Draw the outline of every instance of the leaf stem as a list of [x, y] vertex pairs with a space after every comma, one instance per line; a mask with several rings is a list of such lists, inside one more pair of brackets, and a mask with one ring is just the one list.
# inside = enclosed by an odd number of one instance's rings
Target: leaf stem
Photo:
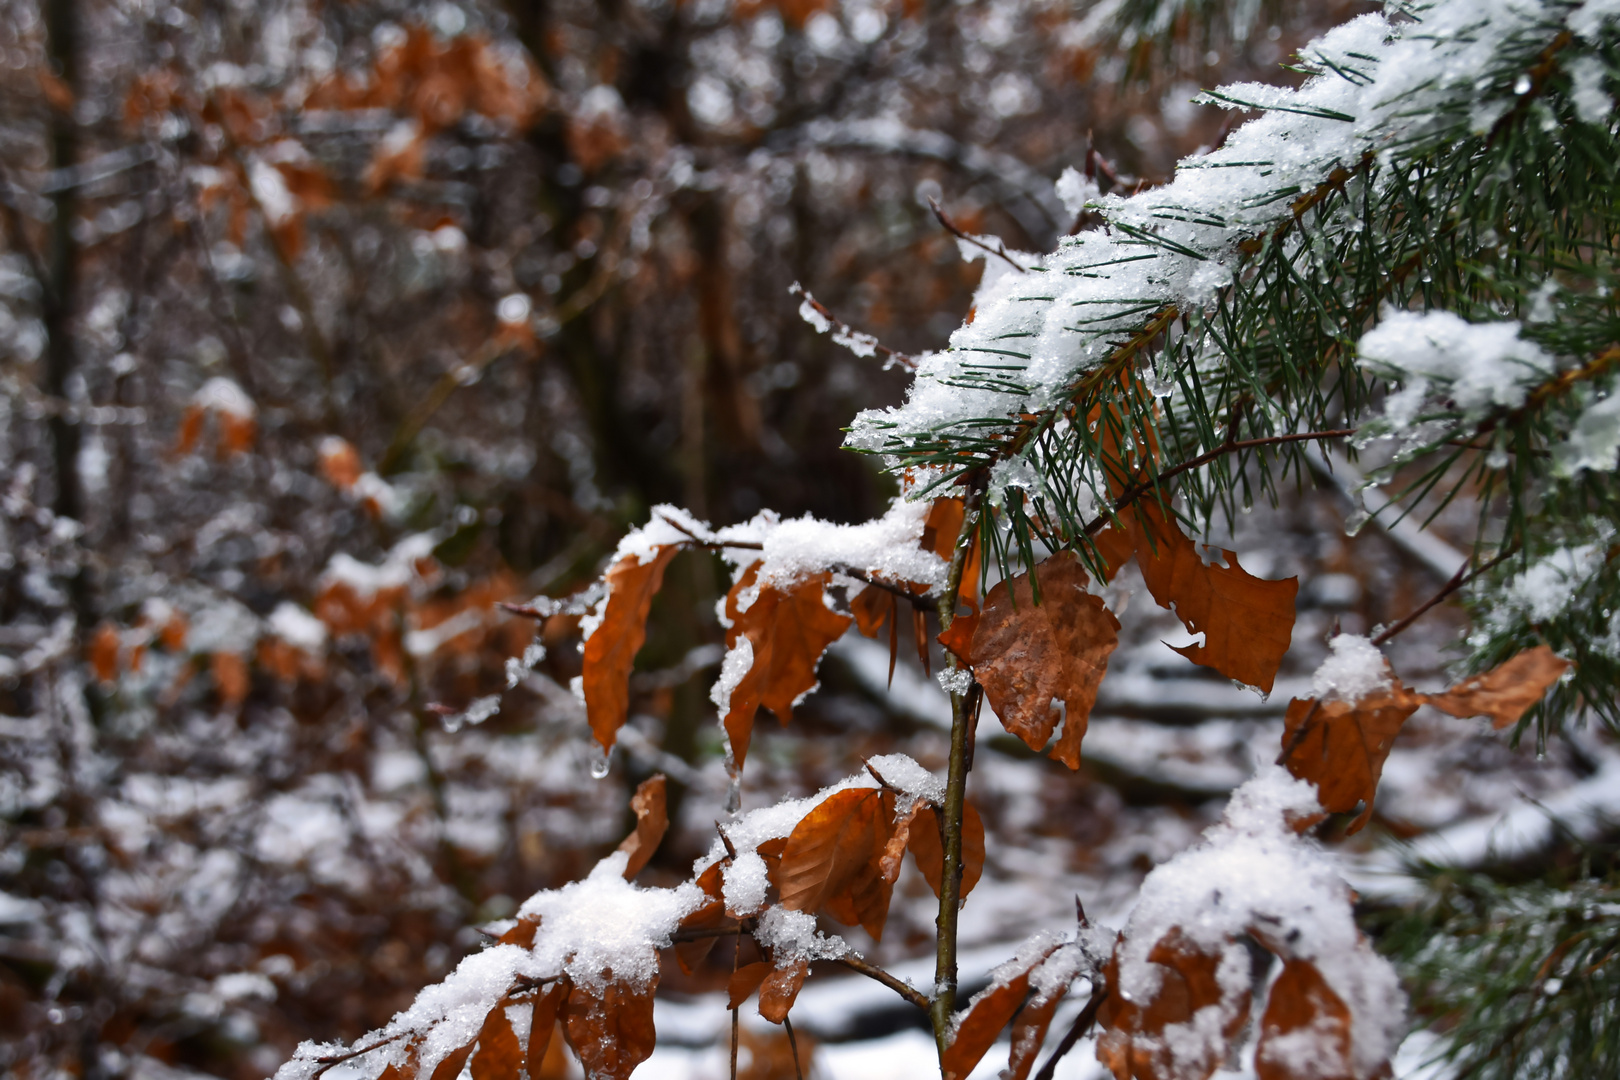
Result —
[[1062, 1058], [1071, 1050], [1077, 1041], [1087, 1033], [1093, 1024], [1101, 1006], [1108, 996], [1108, 989], [1104, 986], [1097, 986], [1094, 982], [1094, 990], [1089, 1000], [1070, 1028], [1036, 1076], [1034, 1080], [1053, 1080], [1057, 1063]]
[[911, 985], [902, 981], [890, 973], [853, 954], [838, 958], [836, 962], [870, 978], [893, 990], [908, 1002], [921, 1009], [928, 1010], [931, 1004], [930, 999]]
[[[936, 987], [929, 1011], [936, 1042], [942, 1060], [949, 1046], [957, 983], [957, 935], [961, 888], [963, 823], [973, 715], [968, 692], [953, 692], [951, 698], [953, 719], [945, 800], [941, 813], [943, 858], [936, 933]], [[942, 633], [954, 621], [965, 565], [978, 531], [980, 506], [988, 477], [982, 470], [973, 476], [964, 499], [964, 514], [952, 557], [946, 586], [937, 604]], [[948, 650], [945, 658], [948, 669], [955, 670], [961, 663]]]

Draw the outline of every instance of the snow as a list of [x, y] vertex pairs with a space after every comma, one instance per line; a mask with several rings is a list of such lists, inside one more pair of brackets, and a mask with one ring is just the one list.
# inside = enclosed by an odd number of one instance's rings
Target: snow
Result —
[[237, 382], [222, 376], [216, 376], [206, 381], [193, 397], [193, 403], [201, 408], [245, 420], [254, 418], [257, 410], [253, 402]]
[[442, 722], [445, 730], [452, 733], [458, 731], [464, 726], [476, 726], [498, 714], [501, 709], [501, 695], [497, 693], [475, 698], [463, 712], [444, 717]]
[[284, 642], [310, 654], [319, 653], [324, 647], [328, 635], [326, 626], [321, 620], [305, 609], [289, 601], [282, 601], [272, 612], [267, 621], [270, 633]]
[[389, 552], [382, 563], [374, 566], [360, 561], [343, 552], [334, 554], [321, 578], [322, 587], [341, 584], [352, 590], [358, 598], [367, 599], [381, 591], [406, 587], [417, 579], [417, 562], [430, 557], [437, 540], [432, 533], [418, 533], [402, 539]]
[[893, 753], [870, 758], [867, 762], [868, 769], [880, 776], [887, 785], [914, 799], [919, 799], [936, 806], [943, 805], [945, 797], [945, 783], [906, 754]]
[[1066, 168], [1054, 185], [1054, 192], [1070, 215], [1077, 217], [1084, 212], [1087, 203], [1101, 199], [1102, 195], [1100, 188], [1094, 179], [1083, 175], [1071, 166]]
[[763, 559], [756, 583], [786, 589], [804, 578], [837, 568], [853, 568], [892, 582], [915, 582], [937, 588], [944, 585], [948, 567], [943, 559], [919, 547], [929, 510], [929, 502], [908, 500], [903, 495], [893, 501], [883, 517], [851, 526], [823, 521], [809, 515], [784, 521], [769, 513], [760, 514], [749, 522], [719, 530], [717, 540], [761, 542], [764, 550], [727, 549], [726, 557], [736, 565], [744, 566]]
[[1413, 426], [1429, 400], [1435, 384], [1464, 413], [1477, 417], [1492, 407], [1514, 408], [1522, 404], [1529, 388], [1555, 368], [1554, 359], [1533, 343], [1521, 339], [1518, 321], [1469, 324], [1453, 313], [1388, 311], [1379, 325], [1362, 337], [1358, 348], [1362, 359], [1403, 386], [1386, 401], [1384, 416], [1388, 425], [1396, 430]]
[[753, 850], [742, 852], [722, 870], [723, 895], [728, 911], [739, 917], [747, 917], [755, 914], [764, 906], [769, 885], [768, 870], [762, 858]]
[[840, 936], [818, 933], [816, 916], [811, 913], [791, 910], [775, 904], [760, 916], [755, 936], [758, 941], [770, 950], [777, 966], [785, 967], [796, 961], [806, 961], [836, 959], [848, 955], [851, 950]]
[[1318, 701], [1339, 700], [1352, 704], [1390, 686], [1391, 680], [1389, 667], [1380, 650], [1365, 635], [1339, 634], [1329, 640], [1331, 652], [1312, 676], [1312, 688]]
[[1533, 623], [1543, 623], [1555, 619], [1571, 608], [1584, 595], [1586, 584], [1604, 566], [1606, 544], [1590, 543], [1573, 547], [1562, 547], [1544, 557], [1510, 580], [1497, 595], [1498, 612], [1517, 612]]
[[1554, 469], [1559, 476], [1571, 477], [1583, 470], [1610, 472], [1615, 469], [1620, 451], [1620, 393], [1594, 399], [1586, 405], [1565, 441], [1553, 447]]
[[1572, 81], [1571, 99], [1575, 106], [1578, 118], [1588, 124], [1606, 126], [1609, 115], [1613, 108], [1613, 102], [1604, 87], [1607, 69], [1602, 60], [1595, 56], [1583, 55], [1575, 58], [1566, 65]]
[[719, 676], [711, 688], [710, 697], [722, 719], [730, 712], [730, 699], [732, 694], [751, 669], [753, 662], [753, 650], [751, 640], [745, 635], [739, 635], [736, 644], [726, 652], [722, 660]]
[[[1275, 766], [1266, 766], [1232, 796], [1222, 822], [1208, 831], [1203, 843], [1156, 868], [1146, 879], [1119, 946], [1119, 992], [1131, 1000], [1149, 1000], [1159, 991], [1163, 970], [1147, 958], [1157, 943], [1177, 927], [1199, 950], [1221, 957], [1216, 977], [1227, 998], [1248, 988], [1250, 959], [1236, 939], [1250, 932], [1263, 935], [1267, 946], [1286, 958], [1311, 962], [1351, 1011], [1351, 1058], [1358, 1077], [1371, 1077], [1395, 1049], [1405, 1029], [1405, 1000], [1393, 968], [1371, 950], [1355, 924], [1349, 888], [1337, 874], [1334, 861], [1315, 843], [1298, 837], [1288, 823], [1291, 819], [1319, 812], [1314, 788]], [[1206, 1048], [1219, 1048], [1222, 1004], [1202, 1008], [1189, 1023], [1165, 1027], [1164, 1038], [1181, 1056], [1203, 1056]], [[1215, 1061], [1225, 1052], [1212, 1049]]]

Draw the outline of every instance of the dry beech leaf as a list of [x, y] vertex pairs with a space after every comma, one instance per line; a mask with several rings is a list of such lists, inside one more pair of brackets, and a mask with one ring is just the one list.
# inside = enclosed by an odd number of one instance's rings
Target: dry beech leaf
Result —
[[957, 615], [947, 629], [937, 636], [939, 643], [965, 663], [971, 663], [973, 637], [981, 616], [977, 614]]
[[1357, 1080], [1351, 1056], [1351, 1012], [1343, 1000], [1327, 984], [1316, 967], [1307, 961], [1288, 959], [1270, 989], [1255, 1056], [1255, 1067], [1259, 1080]]
[[1392, 678], [1391, 687], [1352, 704], [1333, 700], [1320, 703], [1312, 699], [1296, 699], [1289, 704], [1285, 719], [1284, 746], [1291, 749], [1285, 764], [1293, 775], [1317, 785], [1319, 803], [1327, 812], [1348, 813], [1362, 802], [1364, 810], [1347, 829], [1350, 834], [1360, 830], [1370, 818], [1381, 771], [1397, 733], [1421, 703], [1421, 695], [1414, 694]]
[[526, 949], [533, 946], [534, 939], [539, 927], [539, 918], [520, 918], [513, 926], [500, 937], [498, 944], [514, 944]]
[[1397, 733], [1419, 705], [1427, 703], [1455, 717], [1487, 716], [1498, 730], [1514, 724], [1571, 665], [1543, 645], [1518, 654], [1487, 673], [1464, 680], [1438, 695], [1411, 691], [1385, 666], [1389, 686], [1351, 703], [1335, 700], [1296, 699], [1290, 703], [1285, 719], [1284, 762], [1294, 776], [1316, 784], [1323, 809], [1346, 814], [1362, 803], [1363, 811], [1346, 830], [1354, 834], [1370, 819], [1381, 771]]
[[1493, 728], [1498, 730], [1514, 725], [1572, 665], [1560, 657], [1544, 644], [1520, 653], [1488, 672], [1461, 681], [1442, 694], [1425, 696], [1427, 703], [1455, 717], [1464, 718], [1478, 715], [1490, 718]]
[[883, 878], [880, 863], [891, 832], [894, 798], [888, 791], [859, 787], [831, 794], [797, 824], [788, 838], [774, 877], [780, 892], [780, 904], [790, 909], [813, 913], [822, 910], [847, 925], [861, 925], [876, 940], [880, 940], [893, 886]]
[[904, 855], [910, 841], [911, 830], [919, 814], [929, 808], [929, 804], [919, 799], [913, 801], [909, 809], [895, 820], [879, 861], [879, 871], [884, 880], [892, 884], [897, 881]]
[[474, 1043], [471, 1041], [466, 1044], [453, 1050], [438, 1062], [432, 1073], [430, 1080], [455, 1080], [460, 1074], [474, 1048]]
[[991, 590], [973, 633], [970, 662], [989, 702], [1005, 728], [1037, 752], [1046, 746], [1058, 719], [1050, 704], [1055, 697], [1064, 700], [1067, 714], [1063, 733], [1051, 756], [1072, 768], [1078, 768], [1080, 746], [1108, 657], [1117, 646], [1119, 623], [1098, 598], [1085, 591], [1090, 579], [1073, 553], [1064, 551], [1049, 558], [1034, 568], [1041, 601], [1035, 604], [1028, 573], [1000, 583]]
[[[934, 499], [924, 526], [921, 546], [948, 563], [952, 560], [956, 543], [962, 527], [965, 511], [964, 500], [954, 497]], [[977, 612], [980, 568], [980, 554], [976, 538], [964, 563], [958, 594], [960, 602]], [[913, 585], [913, 590], [919, 594], [926, 592], [926, 588]]]
[[763, 586], [747, 611], [738, 611], [739, 596], [754, 586], [760, 563], [753, 564], [727, 594], [726, 611], [733, 624], [727, 635], [728, 650], [746, 635], [753, 652], [752, 665], [732, 691], [724, 721], [736, 768], [741, 770], [747, 754], [755, 715], [760, 706], [768, 707], [784, 725], [790, 718], [794, 702], [817, 686], [816, 669], [825, 650], [849, 628], [853, 619], [829, 610], [823, 599], [830, 572], [811, 576], [785, 590]]
[[759, 989], [759, 1014], [771, 1023], [780, 1023], [785, 1019], [792, 1007], [808, 973], [808, 961], [799, 958], [785, 967], [774, 967], [766, 976]]
[[879, 630], [894, 613], [898, 599], [894, 594], [878, 586], [867, 585], [850, 601], [849, 606], [858, 631], [865, 637], [875, 639]]
[[247, 661], [240, 655], [230, 652], [214, 652], [210, 659], [210, 670], [222, 701], [229, 706], [239, 705], [247, 696], [251, 686], [251, 679]]
[[115, 626], [109, 622], [104, 621], [98, 625], [86, 648], [86, 658], [97, 679], [104, 684], [113, 682], [117, 678], [119, 654], [121, 649], [121, 638]]
[[649, 861], [668, 829], [668, 820], [666, 810], [666, 778], [660, 773], [639, 784], [630, 804], [636, 816], [635, 830], [622, 842], [617, 850], [628, 853], [629, 857], [624, 873], [625, 880], [632, 880]]
[[1001, 1073], [1002, 1080], [1026, 1080], [1043, 1045], [1055, 1011], [1066, 995], [1069, 986], [1065, 983], [1049, 996], [1032, 998], [1018, 1014], [1010, 1032], [1009, 1067]]
[[588, 721], [597, 740], [604, 750], [611, 749], [628, 714], [629, 696], [628, 684], [634, 661], [645, 640], [647, 617], [667, 566], [679, 548], [673, 545], [660, 545], [651, 561], [642, 564], [634, 554], [620, 559], [611, 566], [604, 578], [609, 590], [601, 622], [584, 646], [582, 676]]
[[522, 1051], [518, 1040], [512, 1029], [507, 1009], [510, 1002], [503, 998], [487, 1015], [479, 1035], [478, 1046], [469, 1065], [472, 1080], [518, 1080], [519, 1067], [522, 1063]]
[[568, 993], [568, 983], [560, 981], [543, 990], [534, 1000], [526, 1058], [526, 1068], [530, 1080], [540, 1080], [564, 1072], [556, 1067], [560, 1064], [556, 1059], [562, 1056], [559, 1049], [552, 1045], [560, 1011]]
[[1205, 634], [1204, 643], [1175, 648], [1195, 664], [1210, 667], [1229, 678], [1270, 693], [1279, 666], [1290, 645], [1294, 623], [1298, 578], [1273, 581], [1253, 577], [1239, 565], [1235, 551], [1222, 550], [1228, 566], [1205, 565], [1194, 544], [1155, 502], [1143, 502], [1125, 519], [1133, 535], [1136, 558], [1150, 593], [1161, 607], [1172, 609], [1190, 632]]
[[[1125, 1000], [1121, 995], [1109, 995], [1098, 1011], [1098, 1021], [1103, 1030], [1097, 1044], [1097, 1058], [1120, 1080], [1206, 1080], [1226, 1060], [1231, 1042], [1247, 1022], [1251, 999], [1248, 990], [1226, 996], [1217, 978], [1221, 955], [1204, 952], [1175, 926], [1156, 944], [1147, 959], [1163, 968], [1159, 992], [1149, 1001]], [[1201, 1056], [1188, 1056], [1189, 1046], [1170, 1047], [1162, 1037], [1167, 1026], [1189, 1024], [1196, 1012], [1214, 1006], [1222, 1045], [1206, 1039]], [[1118, 986], [1118, 945], [1105, 971], [1108, 986]]]
[[758, 990], [768, 975], [775, 970], [773, 964], [768, 961], [757, 961], [738, 968], [731, 974], [728, 983], [728, 1009], [737, 1009]]
[[590, 1080], [627, 1080], [633, 1070], [651, 1055], [656, 1041], [653, 1008], [655, 985], [639, 987], [612, 980], [598, 993], [579, 986], [572, 987], [564, 1009], [564, 1033]]
[[[722, 892], [722, 863], [716, 863], [700, 874], [695, 883], [708, 898], [704, 904], [681, 920], [680, 928], [684, 930], [712, 930], [724, 925], [727, 915]], [[718, 937], [705, 937], [694, 940], [675, 942], [674, 949], [678, 965], [685, 974], [691, 975], [710, 953], [717, 941]]]
[[1050, 956], [1057, 946], [1053, 946], [1041, 954], [1024, 971], [976, 996], [957, 1025], [950, 1044], [940, 1059], [944, 1080], [961, 1080], [970, 1073], [994, 1043], [1001, 1032], [1024, 1005], [1029, 991], [1030, 973]]
[[[931, 806], [923, 805], [911, 822], [908, 837], [908, 845], [918, 868], [936, 896], [940, 895], [943, 870], [943, 852], [937, 815]], [[981, 877], [986, 854], [984, 825], [981, 817], [971, 802], [964, 802], [962, 853], [963, 872], [960, 897], [965, 899]]]

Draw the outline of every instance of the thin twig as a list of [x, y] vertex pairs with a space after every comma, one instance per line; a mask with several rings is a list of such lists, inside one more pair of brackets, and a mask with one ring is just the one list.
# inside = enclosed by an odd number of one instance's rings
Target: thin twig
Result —
[[795, 1033], [789, 1016], [784, 1015], [783, 1020], [784, 1029], [788, 1039], [791, 1053], [793, 1057], [796, 1080], [804, 1080]]
[[738, 1076], [739, 1028], [739, 1011], [734, 1006], [731, 1010], [730, 1076], [730, 1080], [737, 1080]]
[[1167, 469], [1123, 492], [1114, 502], [1112, 509], [1113, 513], [1100, 516], [1085, 526], [1086, 535], [1093, 535], [1111, 522], [1115, 514], [1145, 494], [1158, 488], [1165, 481], [1208, 463], [1227, 454], [1253, 448], [1297, 442], [1344, 438], [1355, 434], [1357, 429], [1349, 428], [1323, 431], [1299, 433], [1242, 440], [1229, 440], [1212, 450]]
[[837, 316], [825, 305], [796, 282], [790, 289], [790, 294], [801, 295], [806, 303], [837, 329], [838, 333], [848, 338], [852, 338], [858, 335], [866, 338], [873, 349], [886, 357], [887, 363], [892, 363], [914, 372], [919, 364], [917, 358], [900, 352], [882, 344], [873, 337], [855, 330]]
[[871, 964], [855, 954], [850, 954], [837, 958], [837, 962], [890, 988], [910, 1003], [921, 1009], [928, 1010], [931, 1003], [929, 998], [915, 988], [881, 968]]
[[998, 239], [996, 247], [992, 247], [978, 238], [966, 232], [946, 215], [937, 199], [930, 197], [929, 204], [936, 218], [943, 227], [959, 239], [968, 243], [1002, 259], [1020, 273], [1024, 273], [1028, 270], [1009, 255], [1004, 242]]
[[1471, 581], [1508, 559], [1518, 551], [1518, 544], [1514, 543], [1494, 558], [1470, 571], [1467, 565], [1461, 566], [1451, 580], [1436, 593], [1412, 612], [1374, 637], [1372, 643], [1380, 646], [1405, 630], [1424, 614]]
[[1034, 1080], [1053, 1080], [1057, 1064], [1090, 1029], [1102, 1004], [1108, 996], [1107, 987], [1095, 988], [1091, 997], [1064, 1037], [1036, 1075]]

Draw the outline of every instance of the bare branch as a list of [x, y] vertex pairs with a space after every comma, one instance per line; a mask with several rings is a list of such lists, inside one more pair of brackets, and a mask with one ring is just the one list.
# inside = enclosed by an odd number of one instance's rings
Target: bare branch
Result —
[[996, 247], [992, 247], [965, 231], [946, 215], [937, 199], [930, 197], [929, 204], [936, 218], [943, 227], [959, 239], [968, 243], [1002, 259], [1020, 273], [1026, 273], [1027, 269], [1011, 257], [1007, 251], [1004, 242], [998, 239]]

